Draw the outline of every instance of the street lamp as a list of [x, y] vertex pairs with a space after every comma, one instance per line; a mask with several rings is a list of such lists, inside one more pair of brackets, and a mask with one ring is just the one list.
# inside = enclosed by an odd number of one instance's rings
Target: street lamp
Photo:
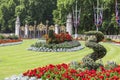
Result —
[[36, 25], [37, 21], [35, 19], [34, 24], [34, 39], [36, 36]]
[[53, 30], [54, 31], [55, 30], [55, 26], [51, 25], [49, 28], [49, 30]]
[[21, 33], [20, 31], [21, 35], [19, 36], [23, 37], [23, 35], [25, 32], [25, 28], [26, 27], [22, 26], [20, 28]]
[[32, 31], [34, 30], [33, 26], [30, 25], [29, 28], [30, 34], [30, 38], [32, 38]]
[[38, 39], [40, 35], [40, 38], [42, 36], [43, 26], [42, 22], [37, 26], [38, 32]]
[[47, 19], [46, 21], [46, 34], [48, 34], [48, 25], [49, 21]]

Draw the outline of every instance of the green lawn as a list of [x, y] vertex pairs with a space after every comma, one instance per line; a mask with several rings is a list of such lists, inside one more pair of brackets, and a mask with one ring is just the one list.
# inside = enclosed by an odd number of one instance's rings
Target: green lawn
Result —
[[[32, 69], [36, 67], [48, 65], [46, 64], [53, 64], [64, 63], [68, 63], [72, 61], [80, 61], [83, 57], [91, 52], [92, 52], [92, 50], [88, 48], [85, 48], [82, 50], [74, 52], [38, 52], [28, 51], [27, 48], [32, 44], [36, 42], [38, 40], [34, 40], [35, 39], [31, 40], [24, 40], [22, 44], [13, 46], [10, 46], [0, 47], [0, 80], [3, 80], [4, 77], [6, 77], [10, 76], [14, 74], [19, 74], [29, 69]], [[113, 60], [120, 64], [120, 57], [119, 59], [120, 55], [120, 46], [116, 46], [111, 44], [106, 43], [102, 43], [107, 49], [107, 54], [103, 59], [104, 63], [106, 63], [108, 61], [113, 61]], [[83, 46], [84, 46], [84, 42], [81, 42]]]

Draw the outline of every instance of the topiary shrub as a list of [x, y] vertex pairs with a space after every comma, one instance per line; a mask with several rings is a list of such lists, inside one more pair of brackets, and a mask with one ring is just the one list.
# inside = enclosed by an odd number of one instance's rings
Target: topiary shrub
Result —
[[104, 38], [104, 34], [102, 32], [98, 31], [88, 31], [90, 32], [86, 32], [84, 33], [88, 36], [96, 36], [94, 37], [98, 40], [96, 41], [97, 43], [103, 40]]
[[85, 44], [86, 47], [92, 48], [94, 52], [93, 52], [90, 54], [89, 54], [82, 59], [83, 62], [85, 67], [88, 67], [88, 69], [96, 69], [100, 66], [102, 66], [102, 64], [96, 63], [96, 60], [103, 58], [106, 54], [107, 51], [106, 48], [103, 48], [105, 47], [100, 44], [97, 44], [104, 39], [104, 34], [102, 32], [98, 31], [88, 31], [90, 32], [86, 32], [86, 35], [90, 36], [89, 37]]

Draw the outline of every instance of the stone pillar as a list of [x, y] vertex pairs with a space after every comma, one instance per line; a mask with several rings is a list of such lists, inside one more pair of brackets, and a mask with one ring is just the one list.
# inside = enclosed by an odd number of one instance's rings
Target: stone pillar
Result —
[[58, 34], [59, 34], [59, 29], [58, 24], [55, 24], [55, 33]]
[[28, 24], [25, 24], [25, 36], [24, 34], [25, 38], [28, 38]]
[[15, 24], [15, 36], [16, 34], [19, 38], [20, 34], [20, 21], [19, 16], [17, 16]]
[[72, 14], [70, 12], [67, 16], [66, 26], [66, 30], [71, 36], [73, 32], [72, 31]]

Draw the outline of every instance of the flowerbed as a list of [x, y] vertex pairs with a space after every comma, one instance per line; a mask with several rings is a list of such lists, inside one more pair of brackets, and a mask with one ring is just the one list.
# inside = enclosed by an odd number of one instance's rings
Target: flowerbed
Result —
[[54, 33], [53, 29], [52, 31], [51, 29], [48, 34], [45, 35], [45, 37], [46, 41], [42, 42], [37, 42], [34, 44], [32, 44], [30, 48], [27, 49], [32, 51], [47, 52], [69, 52], [79, 50], [85, 48], [81, 46], [80, 42], [76, 41], [78, 40], [73, 40], [73, 39], [71, 35], [70, 36], [68, 32], [64, 33], [66, 32], [62, 32], [59, 34]]
[[21, 42], [23, 40], [19, 39], [15, 40], [17, 39], [3, 39], [5, 40], [0, 40], [0, 44], [10, 43], [17, 42]]
[[23, 40], [19, 39], [19, 37], [13, 34], [11, 35], [1, 35], [0, 33], [0, 44], [10, 43], [15, 42], [21, 42]]
[[16, 42], [8, 43], [0, 44], [0, 46], [8, 46], [20, 44], [23, 42], [21, 40], [20, 42]]
[[32, 47], [28, 48], [28, 50], [36, 51], [47, 52], [69, 52], [79, 50], [85, 48], [83, 47], [82, 47], [80, 43], [78, 41], [75, 40], [71, 41], [67, 41], [62, 43], [56, 44], [47, 44], [44, 42], [38, 42], [30, 46]]
[[28, 80], [32, 77], [36, 78], [36, 80], [38, 79], [45, 80], [119, 80], [120, 78], [120, 65], [118, 65], [115, 67], [113, 67], [109, 65], [109, 69], [107, 64], [105, 67], [102, 67], [102, 65], [99, 69], [95, 70], [90, 70], [84, 69], [86, 70], [79, 69], [77, 70], [73, 68], [71, 68], [70, 64], [67, 64], [63, 63], [61, 64], [55, 65], [51, 64], [44, 67], [40, 67], [30, 70], [27, 71], [23, 73], [23, 76], [27, 76], [28, 78]]

